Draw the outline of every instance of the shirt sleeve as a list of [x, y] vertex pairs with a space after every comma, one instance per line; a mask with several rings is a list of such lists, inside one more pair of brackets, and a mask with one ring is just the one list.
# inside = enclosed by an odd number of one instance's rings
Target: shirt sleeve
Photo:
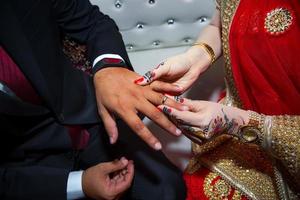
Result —
[[84, 192], [83, 194], [82, 183], [82, 175], [83, 171], [74, 171], [69, 173], [67, 184], [67, 200], [78, 199], [85, 197]]
[[126, 63], [122, 57], [120, 55], [116, 54], [102, 54], [95, 58], [93, 62], [92, 69], [93, 73], [95, 73], [99, 70], [106, 67], [126, 67]]

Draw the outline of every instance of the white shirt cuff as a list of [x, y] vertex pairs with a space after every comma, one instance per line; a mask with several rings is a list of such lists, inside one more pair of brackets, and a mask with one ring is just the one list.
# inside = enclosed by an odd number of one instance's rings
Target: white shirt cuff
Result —
[[83, 171], [74, 171], [69, 173], [67, 184], [67, 200], [77, 199], [85, 197], [84, 192], [83, 194], [82, 183], [82, 177]]
[[124, 62], [125, 62], [124, 60], [120, 55], [116, 54], [103, 54], [95, 58], [94, 62], [93, 60], [93, 63], [92, 67], [93, 67], [100, 61], [106, 58], [113, 58], [120, 59]]

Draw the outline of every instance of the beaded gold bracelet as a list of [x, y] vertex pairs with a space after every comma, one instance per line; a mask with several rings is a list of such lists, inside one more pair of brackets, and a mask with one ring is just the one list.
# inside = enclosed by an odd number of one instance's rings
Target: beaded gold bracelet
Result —
[[211, 59], [211, 63], [210, 61], [211, 65], [216, 59], [216, 57], [213, 49], [212, 48], [212, 47], [205, 43], [201, 42], [197, 43], [194, 43], [193, 46], [198, 46], [203, 48], [209, 55]]

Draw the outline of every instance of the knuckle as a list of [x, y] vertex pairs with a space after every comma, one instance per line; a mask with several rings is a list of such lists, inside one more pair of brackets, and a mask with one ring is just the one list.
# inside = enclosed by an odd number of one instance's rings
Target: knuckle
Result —
[[157, 99], [161, 104], [161, 102], [165, 95], [161, 94], [162, 93], [157, 93]]
[[140, 121], [136, 120], [133, 124], [133, 129], [138, 132], [143, 131], [145, 127], [145, 125]]
[[156, 111], [151, 115], [151, 119], [154, 121], [160, 121], [162, 119], [163, 115], [161, 112]]

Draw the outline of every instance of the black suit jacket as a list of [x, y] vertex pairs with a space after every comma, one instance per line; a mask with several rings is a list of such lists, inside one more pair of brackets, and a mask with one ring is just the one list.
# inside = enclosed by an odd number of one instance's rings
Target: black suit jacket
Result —
[[67, 179], [70, 168], [62, 164], [56, 167], [49, 165], [37, 165], [33, 155], [40, 155], [44, 156], [71, 150], [71, 143], [65, 125], [80, 124], [93, 124], [101, 121], [98, 115], [95, 98], [92, 78], [74, 68], [62, 52], [61, 35], [65, 34], [78, 41], [87, 44], [89, 58], [91, 62], [99, 55], [107, 53], [119, 54], [125, 61], [130, 70], [131, 66], [121, 36], [115, 23], [106, 15], [102, 14], [96, 6], [92, 6], [88, 0], [1, 0], [0, 7], [0, 44], [10, 55], [30, 82], [43, 101], [43, 105], [39, 106], [20, 101], [0, 91], [0, 153], [1, 157], [0, 166], [0, 199], [65, 199]]

